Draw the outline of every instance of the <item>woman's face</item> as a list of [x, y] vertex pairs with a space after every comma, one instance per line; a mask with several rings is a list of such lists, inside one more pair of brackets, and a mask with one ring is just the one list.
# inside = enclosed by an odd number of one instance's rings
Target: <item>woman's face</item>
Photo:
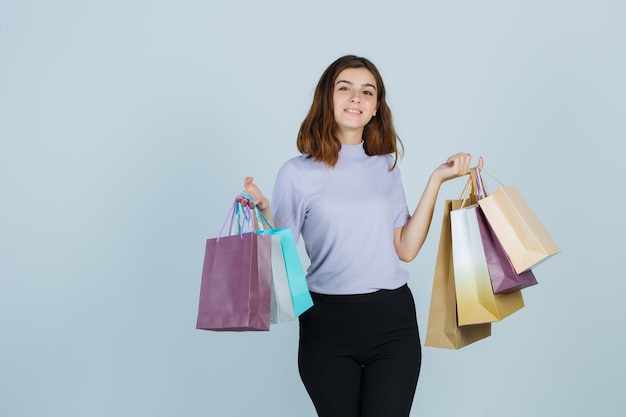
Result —
[[344, 143], [359, 143], [362, 138], [363, 129], [376, 113], [378, 105], [377, 98], [377, 86], [373, 74], [368, 70], [364, 68], [348, 68], [339, 73], [334, 84], [333, 96], [334, 116], [336, 124], [338, 138]]

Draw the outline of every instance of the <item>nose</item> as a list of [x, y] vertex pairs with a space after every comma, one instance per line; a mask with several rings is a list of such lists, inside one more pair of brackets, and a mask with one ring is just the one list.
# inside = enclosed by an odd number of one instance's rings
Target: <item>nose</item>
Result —
[[356, 103], [360, 103], [360, 101], [361, 101], [359, 96], [357, 95], [359, 94], [355, 94], [351, 99], [351, 101]]

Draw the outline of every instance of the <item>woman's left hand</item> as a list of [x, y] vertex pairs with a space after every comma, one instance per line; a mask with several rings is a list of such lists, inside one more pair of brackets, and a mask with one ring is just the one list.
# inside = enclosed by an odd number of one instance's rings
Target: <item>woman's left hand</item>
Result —
[[[467, 153], [457, 153], [457, 154], [450, 156], [445, 163], [436, 168], [433, 174], [434, 177], [442, 182], [455, 178], [469, 174], [471, 158], [471, 155]], [[483, 167], [483, 159], [481, 155], [478, 164], [479, 169]]]

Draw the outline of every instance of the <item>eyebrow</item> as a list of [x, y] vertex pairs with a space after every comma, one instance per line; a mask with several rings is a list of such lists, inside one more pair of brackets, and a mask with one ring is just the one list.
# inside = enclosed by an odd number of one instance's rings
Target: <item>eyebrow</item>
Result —
[[[336, 85], [342, 83], [346, 83], [350, 85], [353, 85], [353, 83], [347, 80], [338, 80], [336, 83]], [[376, 90], [376, 86], [372, 84], [368, 83], [364, 83], [366, 84], [362, 84], [362, 87], [370, 87]]]

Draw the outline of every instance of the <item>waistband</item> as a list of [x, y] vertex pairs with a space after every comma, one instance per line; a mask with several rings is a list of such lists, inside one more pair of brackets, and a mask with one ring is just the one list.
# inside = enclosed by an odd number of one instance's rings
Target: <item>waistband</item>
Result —
[[314, 301], [330, 303], [367, 303], [379, 301], [402, 293], [409, 290], [408, 285], [405, 284], [398, 288], [391, 290], [385, 289], [381, 289], [371, 293], [360, 294], [336, 295], [321, 294], [319, 293], [311, 292], [311, 296]]

